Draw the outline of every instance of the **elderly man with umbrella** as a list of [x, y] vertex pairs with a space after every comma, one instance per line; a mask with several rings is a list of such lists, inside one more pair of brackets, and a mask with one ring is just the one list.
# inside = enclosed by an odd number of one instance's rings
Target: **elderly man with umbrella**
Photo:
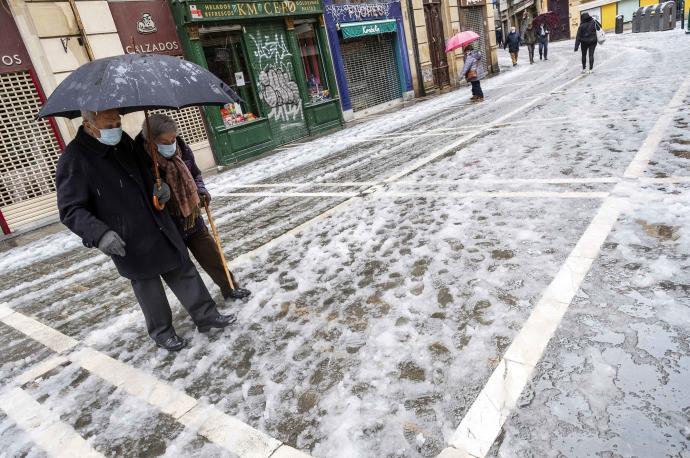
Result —
[[[188, 312], [200, 332], [206, 332], [213, 328], [224, 328], [236, 320], [235, 316], [221, 314], [189, 257], [186, 247], [170, 215], [163, 208], [170, 196], [170, 188], [154, 176], [141, 150], [127, 134], [122, 132], [120, 114], [156, 107], [176, 108], [198, 104], [223, 104], [233, 100], [221, 81], [198, 66], [172, 57], [145, 55], [128, 55], [94, 61], [77, 69], [55, 90], [39, 114], [40, 117], [50, 116], [83, 117], [82, 125], [59, 159], [56, 177], [58, 204], [61, 221], [83, 240], [84, 246], [97, 248], [111, 257], [120, 274], [130, 281], [145, 318], [148, 333], [157, 345], [170, 351], [179, 351], [187, 345], [187, 341], [177, 335], [173, 326], [172, 313], [161, 282], [162, 278]], [[184, 82], [194, 83], [193, 91], [184, 91]]]

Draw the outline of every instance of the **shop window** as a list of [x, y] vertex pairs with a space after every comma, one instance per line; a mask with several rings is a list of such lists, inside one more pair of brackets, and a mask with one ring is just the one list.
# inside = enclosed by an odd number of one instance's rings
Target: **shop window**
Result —
[[305, 72], [308, 91], [311, 103], [317, 103], [331, 98], [330, 91], [328, 87], [326, 74], [323, 59], [323, 55], [320, 41], [316, 32], [314, 23], [303, 23], [295, 26], [295, 31], [299, 44], [302, 62]]
[[236, 91], [243, 100], [239, 103], [227, 104], [219, 110], [226, 128], [255, 119], [259, 116], [258, 106], [252, 79], [250, 75], [242, 43], [240, 31], [219, 31], [221, 32], [205, 33], [201, 35], [201, 41], [209, 70]]

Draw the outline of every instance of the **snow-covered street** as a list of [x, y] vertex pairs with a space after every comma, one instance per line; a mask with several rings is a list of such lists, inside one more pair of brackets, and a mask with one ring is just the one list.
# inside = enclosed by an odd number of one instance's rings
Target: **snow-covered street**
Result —
[[[509, 67], [510, 57], [501, 51], [502, 73], [481, 83], [487, 100], [474, 106], [467, 87], [370, 118], [324, 137], [292, 146], [207, 179], [216, 221], [233, 271], [254, 294], [247, 302], [227, 302], [222, 310], [239, 314], [237, 324], [225, 330], [199, 335], [186, 313], [168, 290], [178, 332], [192, 343], [178, 354], [158, 349], [151, 343], [129, 281], [120, 277], [108, 257], [86, 247], [67, 230], [0, 253], [0, 456], [209, 456], [334, 458], [516, 456], [690, 457], [690, 35], [676, 31], [612, 36], [596, 52], [594, 74], [583, 75], [572, 41], [551, 44], [550, 60], [529, 65], [523, 49], [519, 67]], [[222, 304], [219, 289], [204, 277], [213, 295]]]

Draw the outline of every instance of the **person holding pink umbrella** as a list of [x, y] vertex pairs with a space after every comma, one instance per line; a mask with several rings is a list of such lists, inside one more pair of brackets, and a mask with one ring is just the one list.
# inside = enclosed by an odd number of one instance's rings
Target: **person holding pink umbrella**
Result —
[[473, 49], [472, 43], [480, 38], [480, 35], [472, 31], [465, 31], [456, 34], [447, 41], [446, 48], [446, 53], [451, 52], [459, 48], [463, 48], [465, 62], [461, 76], [465, 78], [472, 86], [472, 96], [470, 100], [474, 102], [479, 102], [483, 101], [483, 93], [480, 84], [480, 80], [484, 72], [483, 66], [480, 65], [482, 58], [482, 53]]
[[480, 83], [480, 80], [484, 73], [483, 65], [481, 65], [482, 55], [480, 51], [474, 49], [473, 45], [469, 44], [463, 48], [464, 56], [464, 66], [462, 72], [462, 76], [472, 85], [472, 96], [470, 100], [473, 102], [483, 102], [484, 96]]

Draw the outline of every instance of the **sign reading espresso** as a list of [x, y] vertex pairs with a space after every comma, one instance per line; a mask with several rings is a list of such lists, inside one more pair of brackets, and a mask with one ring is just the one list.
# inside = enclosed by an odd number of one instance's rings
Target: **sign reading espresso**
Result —
[[155, 0], [147, 1], [108, 2], [123, 47], [126, 53], [152, 53], [172, 55], [182, 55], [183, 51], [177, 34], [174, 22], [166, 2]]
[[190, 17], [192, 21], [198, 21], [219, 19], [248, 18], [271, 16], [290, 16], [322, 13], [323, 9], [320, 0], [297, 0], [233, 2], [195, 2], [190, 0], [189, 6]]
[[2, 32], [2, 40], [0, 40], [0, 73], [7, 73], [27, 70], [31, 68], [31, 63], [27, 52], [15, 23], [9, 12], [9, 7], [4, 0], [0, 0], [0, 29]]

